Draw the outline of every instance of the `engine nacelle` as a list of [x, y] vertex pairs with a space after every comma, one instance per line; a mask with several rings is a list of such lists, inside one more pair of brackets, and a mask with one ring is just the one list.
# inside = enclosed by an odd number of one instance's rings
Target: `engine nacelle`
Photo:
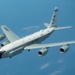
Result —
[[67, 52], [69, 49], [69, 44], [65, 45], [60, 48], [60, 53], [62, 53], [62, 54]]
[[5, 34], [1, 34], [0, 37], [0, 41], [4, 39], [6, 37]]
[[43, 56], [47, 54], [48, 50], [48, 48], [42, 48], [38, 53], [39, 56]]
[[1, 44], [1, 48], [2, 47], [10, 43], [10, 41], [6, 40], [8, 41], [6, 41]]

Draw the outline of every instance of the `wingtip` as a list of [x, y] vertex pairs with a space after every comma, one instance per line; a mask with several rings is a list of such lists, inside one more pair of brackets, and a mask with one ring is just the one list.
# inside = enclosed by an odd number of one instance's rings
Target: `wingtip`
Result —
[[1, 25], [1, 28], [6, 27], [6, 25]]
[[72, 26], [68, 26], [68, 28], [72, 28]]

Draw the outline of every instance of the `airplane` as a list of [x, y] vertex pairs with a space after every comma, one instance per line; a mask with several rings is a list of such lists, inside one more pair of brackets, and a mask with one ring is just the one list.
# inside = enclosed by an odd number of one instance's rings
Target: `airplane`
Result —
[[31, 51], [29, 50], [33, 49], [40, 48], [42, 49], [38, 51], [38, 55], [41, 56], [45, 56], [47, 53], [49, 49], [49, 47], [62, 46], [60, 49], [60, 53], [66, 53], [69, 49], [70, 44], [74, 44], [75, 42], [75, 40], [71, 41], [63, 42], [54, 43], [44, 44], [40, 44], [40, 43], [49, 37], [54, 31], [64, 29], [71, 28], [71, 26], [61, 27], [57, 27], [56, 22], [57, 15], [58, 9], [59, 8], [55, 7], [51, 20], [49, 24], [48, 23], [44, 23], [44, 24], [46, 27], [46, 28], [34, 33], [29, 35], [22, 38], [21, 38], [18, 36], [13, 32], [5, 25], [2, 25], [1, 28], [3, 30], [4, 34], [0, 35], [1, 40], [5, 38], [6, 36], [8, 40], [1, 44], [0, 53], [0, 59], [3, 58], [10, 58], [21, 53], [25, 50]]

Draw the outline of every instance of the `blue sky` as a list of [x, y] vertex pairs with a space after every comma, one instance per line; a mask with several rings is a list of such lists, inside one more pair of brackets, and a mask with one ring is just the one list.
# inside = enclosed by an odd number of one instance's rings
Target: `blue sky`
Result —
[[[57, 26], [66, 26], [70, 25], [74, 27], [73, 28], [65, 30], [56, 31], [45, 41], [42, 43], [47, 43], [56, 42], [65, 41], [74, 40], [75, 38], [75, 7], [75, 1], [73, 0], [65, 0], [67, 1], [61, 0], [0, 0], [0, 26], [2, 25], [6, 25], [18, 35], [18, 36], [23, 37], [41, 29], [45, 28], [46, 27], [42, 24], [46, 22], [48, 22], [49, 23], [55, 6], [57, 6], [59, 10], [57, 20]], [[57, 47], [49, 48], [49, 51], [47, 55], [43, 57], [40, 57], [36, 54], [38, 53], [38, 49], [34, 50], [30, 51], [32, 52], [25, 51], [21, 54], [14, 57], [10, 59], [9, 58], [3, 59], [0, 60], [0, 75], [74, 75], [75, 73], [74, 68], [75, 70], [75, 45], [71, 45], [69, 51], [65, 54], [60, 54], [59, 51], [60, 47]], [[2, 30], [0, 30], [0, 33], [2, 33]]]

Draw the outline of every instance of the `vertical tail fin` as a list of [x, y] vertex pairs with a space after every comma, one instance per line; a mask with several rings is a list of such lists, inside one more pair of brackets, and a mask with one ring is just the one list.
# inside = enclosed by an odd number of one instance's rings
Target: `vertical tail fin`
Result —
[[55, 8], [51, 19], [50, 26], [51, 27], [56, 27], [56, 21], [58, 8], [56, 6]]
[[57, 27], [56, 24], [56, 20], [58, 8], [56, 7], [55, 7], [51, 20], [49, 24], [48, 23], [44, 23], [45, 26], [49, 28], [50, 27]]

